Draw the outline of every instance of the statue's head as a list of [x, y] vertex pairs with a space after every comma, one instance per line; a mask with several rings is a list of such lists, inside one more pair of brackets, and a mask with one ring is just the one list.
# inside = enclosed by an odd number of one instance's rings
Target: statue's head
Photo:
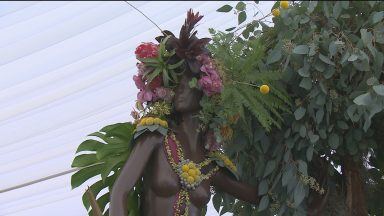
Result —
[[170, 120], [175, 123], [179, 122], [179, 118], [180, 114], [191, 113], [197, 113], [201, 108], [200, 103], [203, 97], [211, 98], [215, 95], [220, 94], [223, 88], [222, 80], [216, 67], [215, 63], [206, 47], [210, 40], [209, 38], [198, 38], [194, 27], [200, 21], [202, 17], [199, 13], [193, 13], [191, 9], [187, 15], [185, 22], [180, 31], [178, 39], [171, 31], [162, 31], [162, 35], [156, 38], [159, 44], [151, 43], [142, 43], [136, 49], [135, 54], [139, 62], [137, 65], [139, 70], [138, 74], [133, 77], [136, 85], [140, 91], [137, 96], [138, 100], [137, 106], [141, 113], [133, 110], [132, 115], [138, 121], [147, 117], [155, 117]]
[[191, 88], [189, 84], [193, 79], [197, 77], [189, 71], [184, 73], [183, 73], [177, 86], [175, 89], [175, 94], [173, 100], [173, 104], [175, 111], [180, 112], [178, 113], [190, 112], [194, 112], [200, 109], [200, 103], [199, 103], [203, 95], [203, 93], [200, 89], [196, 88]]

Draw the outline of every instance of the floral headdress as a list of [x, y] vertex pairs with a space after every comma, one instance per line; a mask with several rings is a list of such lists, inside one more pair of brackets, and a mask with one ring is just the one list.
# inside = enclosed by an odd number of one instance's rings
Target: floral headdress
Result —
[[[174, 89], [177, 85], [179, 77], [188, 69], [195, 76], [189, 83], [190, 87], [201, 89], [208, 100], [221, 93], [223, 89], [223, 80], [215, 60], [211, 58], [210, 53], [206, 47], [211, 38], [197, 38], [196, 35], [195, 25], [204, 17], [189, 9], [185, 22], [181, 28], [179, 38], [175, 37], [174, 34], [168, 31], [163, 31], [163, 35], [156, 38], [159, 44], [151, 43], [153, 42], [142, 43], [136, 48], [135, 52], [137, 61], [138, 74], [132, 77], [138, 89], [136, 108], [131, 114], [138, 126], [137, 129], [139, 135], [146, 130], [158, 130], [165, 134], [167, 129], [162, 127], [166, 123], [161, 124], [170, 113], [172, 99], [174, 95]], [[206, 148], [210, 150], [217, 150], [224, 137], [231, 137], [231, 128], [227, 126], [218, 130], [211, 126], [211, 130], [207, 130], [207, 144]], [[156, 122], [159, 122], [160, 126], [156, 126]], [[203, 128], [208, 129], [207, 124]]]

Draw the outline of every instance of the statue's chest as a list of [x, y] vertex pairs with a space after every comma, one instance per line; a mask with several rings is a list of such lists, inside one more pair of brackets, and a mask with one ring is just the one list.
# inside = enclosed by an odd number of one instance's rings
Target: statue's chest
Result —
[[[182, 188], [178, 174], [175, 173], [168, 160], [164, 149], [161, 147], [156, 150], [153, 154], [150, 164], [149, 172], [150, 180], [149, 180], [151, 187], [152, 191], [158, 196], [163, 197], [167, 197], [176, 196], [180, 192]], [[202, 182], [193, 189], [189, 190], [189, 196], [191, 203], [200, 208], [205, 206], [209, 202], [211, 194], [210, 191], [210, 179], [200, 181]]]

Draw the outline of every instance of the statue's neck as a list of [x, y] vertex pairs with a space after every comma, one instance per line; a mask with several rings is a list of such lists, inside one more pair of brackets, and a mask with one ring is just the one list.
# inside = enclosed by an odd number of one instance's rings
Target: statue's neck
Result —
[[196, 153], [202, 153], [202, 146], [203, 146], [201, 137], [201, 133], [199, 130], [198, 131], [200, 122], [198, 116], [198, 111], [195, 112], [181, 113], [181, 119], [180, 124], [179, 124], [177, 129], [179, 137], [179, 139], [185, 141], [181, 144], [183, 145], [185, 150], [188, 149], [193, 156]]

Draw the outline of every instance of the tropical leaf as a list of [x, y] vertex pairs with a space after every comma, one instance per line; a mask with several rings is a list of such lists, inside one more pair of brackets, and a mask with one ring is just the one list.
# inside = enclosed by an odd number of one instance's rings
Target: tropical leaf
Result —
[[[135, 127], [131, 123], [127, 122], [128, 123], [121, 123], [105, 126], [99, 131], [89, 134], [89, 137], [96, 137], [102, 140], [103, 142], [91, 139], [86, 140], [80, 144], [77, 150], [78, 155], [73, 159], [72, 166], [80, 169], [71, 176], [71, 184], [73, 189], [83, 184], [88, 180], [98, 175], [101, 179], [92, 184], [88, 189], [86, 193], [83, 194], [82, 198], [84, 206], [87, 209], [90, 216], [99, 215], [99, 210], [92, 209], [97, 206], [104, 215], [108, 215], [108, 208], [105, 207], [109, 202], [109, 195], [112, 187], [119, 174], [120, 170], [129, 156], [130, 152], [133, 147], [133, 135]], [[134, 194], [138, 200], [140, 192], [135, 185]], [[106, 193], [100, 196], [99, 193], [104, 189], [108, 189]], [[131, 208], [138, 212], [137, 206]], [[96, 199], [96, 205], [91, 195]], [[136, 184], [140, 185], [140, 181]], [[90, 208], [92, 203], [93, 207]], [[95, 153], [89, 153], [90, 151]]]

